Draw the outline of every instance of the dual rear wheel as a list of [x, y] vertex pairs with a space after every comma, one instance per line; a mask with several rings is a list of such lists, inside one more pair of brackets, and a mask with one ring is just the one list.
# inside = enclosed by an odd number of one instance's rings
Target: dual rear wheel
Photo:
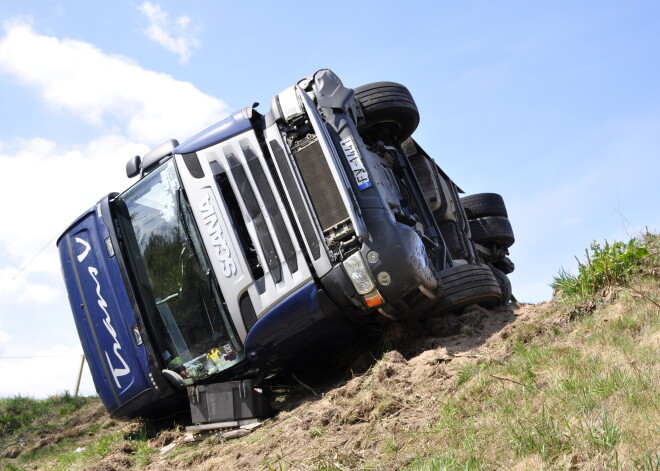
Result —
[[[515, 240], [504, 202], [500, 194], [490, 193], [481, 193], [460, 198], [468, 220], [473, 241], [491, 249], [492, 254], [485, 264], [468, 264], [456, 265], [442, 272], [441, 279], [444, 289], [444, 293], [433, 310], [434, 315], [447, 312], [460, 310], [471, 304], [478, 304], [487, 307], [508, 303], [512, 297], [510, 281], [507, 276], [513, 269], [513, 265], [506, 256], [508, 263], [501, 261], [496, 254], [505, 253]], [[419, 124], [419, 112], [410, 91], [403, 85], [392, 82], [375, 82], [354, 89], [356, 98], [361, 104], [364, 120], [359, 127], [360, 132], [366, 140], [373, 142], [379, 141], [401, 143], [410, 137]]]
[[513, 271], [514, 265], [507, 256], [509, 247], [516, 241], [503, 199], [499, 194], [491, 193], [480, 193], [461, 198], [461, 203], [468, 218], [472, 240], [487, 250], [488, 265], [499, 285], [502, 294], [501, 303], [506, 304], [512, 300], [512, 290], [510, 281], [507, 275]]

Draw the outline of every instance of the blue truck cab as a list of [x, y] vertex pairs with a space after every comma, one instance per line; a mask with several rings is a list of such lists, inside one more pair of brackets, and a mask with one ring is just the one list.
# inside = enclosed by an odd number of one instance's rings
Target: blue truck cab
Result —
[[348, 326], [440, 315], [472, 303], [491, 305], [508, 301], [511, 292], [506, 275], [514, 268], [507, 256], [513, 237], [498, 196], [483, 196], [466, 211], [457, 187], [411, 137], [419, 119], [413, 99], [404, 86], [383, 81], [354, 89], [346, 88], [335, 74], [325, 68], [303, 79], [271, 99], [270, 110], [263, 115], [250, 105], [181, 144], [174, 139], [127, 163], [127, 176], [140, 178], [126, 191], [105, 196], [64, 231], [57, 243], [73, 315], [98, 393], [110, 414], [119, 417], [163, 417], [185, 406], [189, 392], [199, 386], [246, 378], [294, 364], [306, 347], [332, 341], [332, 331]]

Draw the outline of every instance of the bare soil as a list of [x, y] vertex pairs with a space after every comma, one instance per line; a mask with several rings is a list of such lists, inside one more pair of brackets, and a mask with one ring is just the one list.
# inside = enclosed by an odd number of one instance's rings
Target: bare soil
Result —
[[[154, 457], [145, 469], [159, 471], [174, 469], [206, 470], [279, 469], [361, 469], [367, 466], [378, 466], [370, 469], [396, 469], [427, 450], [420, 449], [420, 441], [416, 439], [414, 445], [406, 443], [405, 437], [425, 435], [437, 417], [439, 394], [452, 392], [458, 384], [459, 372], [466, 364], [489, 360], [504, 360], [510, 353], [505, 340], [515, 332], [520, 338], [536, 334], [523, 326], [546, 310], [547, 302], [537, 305], [516, 305], [491, 311], [472, 305], [461, 314], [448, 316], [421, 324], [395, 325], [388, 330], [376, 348], [359, 353], [345, 371], [320, 379], [318, 374], [295, 376], [274, 403], [281, 411], [247, 436], [233, 440], [212, 438], [199, 442], [186, 442], [184, 431], [163, 430], [149, 445], [162, 448], [162, 453]], [[92, 469], [122, 470], [130, 450], [121, 449], [112, 453]]]
[[[557, 316], [541, 322], [551, 303], [543, 303], [536, 305], [513, 304], [505, 308], [487, 310], [475, 305], [467, 308], [463, 313], [406, 325], [394, 324], [376, 333], [370, 345], [326, 358], [317, 369], [275, 378], [273, 404], [278, 413], [247, 435], [236, 439], [208, 438], [202, 441], [188, 441], [184, 423], [165, 422], [149, 425], [148, 452], [141, 469], [160, 471], [179, 469], [194, 470], [214, 470], [399, 469], [418, 456], [431, 451], [431, 442], [424, 439], [430, 427], [438, 418], [439, 398], [451, 395], [459, 384], [461, 371], [471, 364], [505, 359], [510, 355], [511, 335], [524, 342], [547, 328], [542, 322], [559, 323], [566, 321]], [[144, 424], [110, 419], [100, 401], [76, 413], [65, 428], [58, 428], [32, 442], [4, 450], [1, 457], [11, 459], [65, 442], [81, 448], [92, 446], [98, 434], [123, 436], [100, 461], [89, 463], [83, 470], [108, 471], [134, 469], [139, 445], [144, 446]], [[95, 424], [94, 432], [90, 434], [90, 424]]]

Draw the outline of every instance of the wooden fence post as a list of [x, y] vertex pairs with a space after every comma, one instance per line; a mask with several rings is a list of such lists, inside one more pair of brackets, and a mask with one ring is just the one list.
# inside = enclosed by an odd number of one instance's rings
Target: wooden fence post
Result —
[[85, 359], [85, 355], [83, 353], [81, 361], [75, 389], [74, 397], [78, 397], [79, 388], [81, 380]]

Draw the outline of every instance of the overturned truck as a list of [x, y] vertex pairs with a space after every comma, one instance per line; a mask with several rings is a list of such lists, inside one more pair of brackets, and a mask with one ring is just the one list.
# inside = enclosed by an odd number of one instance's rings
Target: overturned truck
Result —
[[258, 381], [267, 374], [285, 369], [299, 360], [307, 347], [333, 343], [339, 331], [362, 325], [439, 316], [474, 303], [489, 307], [510, 301], [512, 294], [507, 275], [515, 268], [508, 256], [514, 237], [502, 197], [491, 192], [459, 197], [461, 190], [412, 137], [420, 118], [408, 88], [385, 81], [348, 89], [331, 70], [320, 70], [273, 97], [265, 115], [251, 105], [179, 145], [174, 139], [127, 163], [127, 176], [140, 179], [123, 193], [108, 194], [70, 225], [57, 242], [72, 312], [98, 393], [110, 413], [118, 417], [163, 417], [190, 403], [194, 423], [239, 419], [265, 414]]

